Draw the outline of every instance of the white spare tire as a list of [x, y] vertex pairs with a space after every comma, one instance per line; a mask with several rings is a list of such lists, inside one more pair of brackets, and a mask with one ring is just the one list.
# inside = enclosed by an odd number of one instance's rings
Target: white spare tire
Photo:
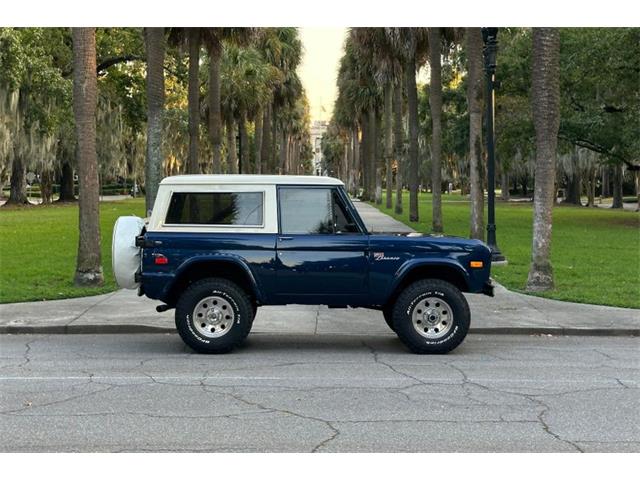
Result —
[[142, 231], [145, 224], [143, 219], [135, 216], [123, 216], [118, 218], [114, 226], [112, 244], [112, 264], [114, 276], [119, 287], [129, 289], [134, 289], [138, 287], [135, 277], [140, 267], [141, 249], [135, 245], [136, 238]]

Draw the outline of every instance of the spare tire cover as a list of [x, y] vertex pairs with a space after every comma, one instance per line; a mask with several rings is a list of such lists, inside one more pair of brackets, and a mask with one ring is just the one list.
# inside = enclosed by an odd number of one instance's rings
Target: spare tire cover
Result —
[[135, 274], [140, 268], [140, 261], [141, 249], [135, 245], [135, 238], [141, 233], [144, 226], [144, 220], [135, 216], [122, 216], [117, 219], [113, 232], [112, 247], [112, 263], [113, 271], [117, 284], [122, 288], [132, 289], [137, 288], [138, 284], [135, 280]]

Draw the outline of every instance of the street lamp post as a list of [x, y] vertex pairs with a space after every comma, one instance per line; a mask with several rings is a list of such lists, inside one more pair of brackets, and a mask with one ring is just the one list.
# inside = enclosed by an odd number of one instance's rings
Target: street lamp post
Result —
[[494, 143], [495, 131], [494, 125], [495, 111], [495, 78], [497, 47], [497, 38], [498, 28], [493, 27], [489, 28], [482, 28], [484, 65], [486, 84], [486, 141], [487, 149], [488, 203], [487, 243], [491, 250], [492, 254], [492, 262], [503, 262], [506, 260], [498, 248], [496, 238], [495, 211], [495, 147]]

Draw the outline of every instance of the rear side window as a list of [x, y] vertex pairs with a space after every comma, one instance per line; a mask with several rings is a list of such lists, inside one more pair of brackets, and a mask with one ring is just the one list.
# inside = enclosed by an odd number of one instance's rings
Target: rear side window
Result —
[[202, 193], [176, 192], [172, 194], [165, 224], [219, 225], [240, 226], [261, 226], [263, 222], [263, 192], [206, 192]]
[[332, 190], [327, 188], [282, 188], [279, 192], [281, 231], [285, 234], [330, 234], [334, 232], [332, 204]]

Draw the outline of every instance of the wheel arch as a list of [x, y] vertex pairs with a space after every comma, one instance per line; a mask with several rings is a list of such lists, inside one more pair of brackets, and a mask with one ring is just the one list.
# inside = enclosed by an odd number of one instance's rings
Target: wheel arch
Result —
[[440, 260], [432, 262], [428, 261], [410, 263], [404, 266], [399, 270], [394, 279], [389, 295], [386, 300], [385, 305], [389, 305], [390, 302], [398, 296], [401, 291], [409, 285], [419, 280], [430, 279], [436, 279], [446, 281], [457, 287], [461, 292], [469, 292], [469, 282], [468, 275], [460, 265], [453, 261], [444, 261]]
[[249, 266], [239, 258], [219, 255], [194, 258], [185, 262], [177, 269], [174, 280], [166, 287], [163, 297], [165, 302], [170, 305], [175, 305], [181, 292], [194, 282], [210, 277], [223, 278], [233, 282], [248, 293], [255, 305], [263, 301], [261, 290]]

